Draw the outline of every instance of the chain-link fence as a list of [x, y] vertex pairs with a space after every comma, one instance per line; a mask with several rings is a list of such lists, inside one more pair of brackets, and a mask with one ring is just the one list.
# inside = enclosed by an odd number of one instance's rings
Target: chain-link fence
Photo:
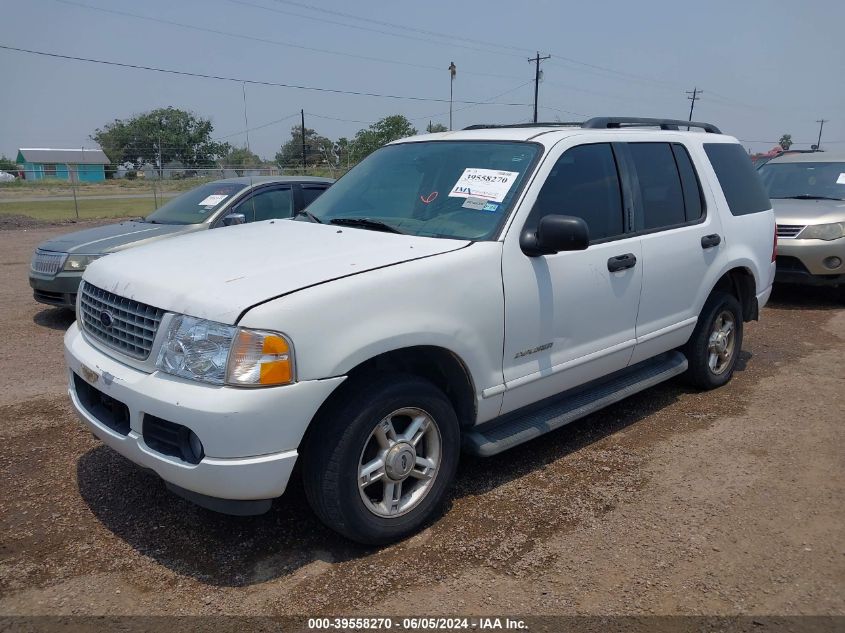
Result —
[[241, 177], [256, 178], [305, 175], [337, 178], [347, 170], [328, 166], [307, 169], [299, 168], [220, 166], [212, 168], [152, 167], [135, 170], [121, 169], [108, 174], [57, 169], [53, 167], [47, 174], [43, 168], [36, 170], [8, 170], [14, 179], [0, 179], [0, 226], [24, 226], [35, 223], [145, 216], [160, 207], [170, 199], [201, 184], [221, 179]]

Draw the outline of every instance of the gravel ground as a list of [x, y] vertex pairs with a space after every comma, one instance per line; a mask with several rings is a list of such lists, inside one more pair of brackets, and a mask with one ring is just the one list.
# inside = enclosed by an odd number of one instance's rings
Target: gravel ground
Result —
[[32, 301], [25, 275], [32, 249], [39, 241], [76, 227], [63, 226], [0, 232], [0, 412], [0, 614], [443, 614], [845, 614], [845, 511], [843, 443], [845, 314], [832, 292], [778, 291], [759, 323], [748, 324], [739, 370], [727, 388], [699, 394], [674, 381], [638, 395], [568, 427], [490, 460], [464, 458], [453, 494], [443, 517], [414, 538], [383, 549], [358, 548], [317, 523], [296, 484], [263, 517], [230, 518], [201, 510], [167, 493], [161, 482], [104, 447], [77, 423], [66, 398], [60, 339], [73, 317]]

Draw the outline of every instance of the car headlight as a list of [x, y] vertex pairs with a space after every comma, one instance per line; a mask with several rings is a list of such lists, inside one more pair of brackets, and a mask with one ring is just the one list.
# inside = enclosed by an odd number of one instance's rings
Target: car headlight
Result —
[[179, 314], [172, 319], [156, 361], [156, 366], [163, 371], [174, 375], [213, 384], [256, 387], [290, 384], [294, 379], [292, 345], [284, 335], [274, 332], [247, 329]]
[[89, 264], [103, 256], [102, 254], [87, 255], [69, 254], [65, 262], [63, 269], [65, 271], [73, 271], [80, 272], [85, 270]]
[[807, 226], [797, 237], [801, 239], [816, 239], [829, 241], [845, 237], [845, 222], [814, 225]]

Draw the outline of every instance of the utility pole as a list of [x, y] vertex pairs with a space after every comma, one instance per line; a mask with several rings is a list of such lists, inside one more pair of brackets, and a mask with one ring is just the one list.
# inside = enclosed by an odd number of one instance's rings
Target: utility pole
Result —
[[[686, 95], [692, 95], [686, 98], [691, 101], [690, 110], [689, 114], [688, 121], [692, 121], [694, 107], [696, 100], [700, 99], [700, 95], [703, 94], [703, 90], [700, 90], [694, 87], [693, 91], [686, 91]], [[689, 125], [686, 129], [689, 130]]]
[[302, 157], [303, 175], [305, 174], [306, 166], [306, 139], [305, 128], [304, 113], [304, 109], [301, 109], [301, 141]]
[[247, 105], [245, 89], [245, 82], [242, 82], [242, 89], [244, 109], [245, 130], [246, 134], [246, 140], [247, 150], [251, 153], [249, 137], [249, 130], [247, 112]]
[[544, 60], [549, 59], [551, 55], [541, 57], [538, 50], [535, 58], [529, 58], [528, 62], [535, 62], [534, 98], [533, 122], [538, 123], [538, 96], [539, 82], [541, 77], [540, 62]]
[[823, 127], [824, 123], [830, 121], [828, 120], [823, 119], [815, 121], [820, 124], [820, 126], [817, 144], [816, 146], [816, 150], [819, 151], [821, 150], [821, 140]]
[[453, 121], [452, 117], [453, 101], [453, 85], [456, 74], [456, 66], [452, 60], [448, 69], [450, 72], [450, 98], [449, 102], [450, 106], [449, 115], [449, 130], [452, 130]]

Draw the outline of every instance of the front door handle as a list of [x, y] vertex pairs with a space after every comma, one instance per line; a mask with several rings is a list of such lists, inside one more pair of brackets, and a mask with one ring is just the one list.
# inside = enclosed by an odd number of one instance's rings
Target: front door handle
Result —
[[609, 272], [615, 272], [635, 267], [637, 261], [635, 255], [631, 253], [628, 253], [623, 255], [613, 257], [608, 260], [607, 264]]
[[705, 236], [701, 238], [701, 245], [703, 249], [713, 248], [721, 243], [721, 238], [719, 234], [711, 234]]

